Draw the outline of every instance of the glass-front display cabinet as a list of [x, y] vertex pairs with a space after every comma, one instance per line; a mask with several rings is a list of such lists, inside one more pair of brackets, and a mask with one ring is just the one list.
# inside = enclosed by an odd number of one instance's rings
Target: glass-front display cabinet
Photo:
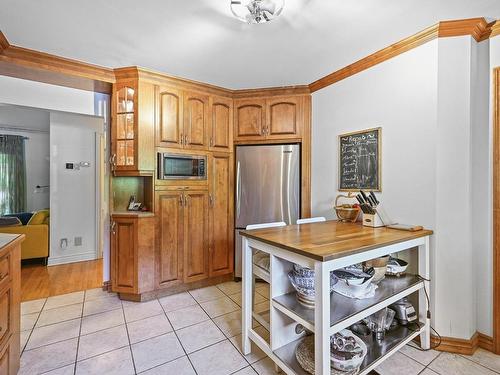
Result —
[[112, 168], [115, 173], [120, 171], [133, 170], [137, 169], [136, 164], [137, 126], [136, 128], [137, 92], [137, 88], [130, 84], [116, 86], [115, 95], [115, 123], [113, 127], [113, 153], [111, 157], [111, 164]]

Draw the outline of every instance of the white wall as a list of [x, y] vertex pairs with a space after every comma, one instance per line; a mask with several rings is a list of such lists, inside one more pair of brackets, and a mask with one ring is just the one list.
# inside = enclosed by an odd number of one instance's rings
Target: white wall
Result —
[[26, 211], [33, 212], [42, 209], [49, 208], [49, 188], [36, 189], [36, 185], [44, 186], [48, 186], [50, 178], [49, 173], [49, 132], [32, 132], [12, 130], [5, 130], [0, 127], [0, 133], [24, 136], [30, 138], [25, 141], [26, 178], [26, 188], [27, 202]]
[[472, 42], [470, 37], [455, 37], [453, 38], [440, 38], [438, 44], [438, 120], [435, 146], [437, 150], [436, 211], [436, 231], [435, 240], [436, 246], [434, 283], [435, 281], [435, 324], [441, 335], [448, 337], [470, 338], [476, 332], [476, 318], [474, 264], [472, 253], [472, 199], [471, 110], [471, 48]]
[[[374, 127], [382, 126], [382, 187], [381, 200], [393, 221], [423, 225], [436, 231], [431, 240], [431, 287], [434, 325], [443, 336], [469, 339], [477, 329], [491, 335], [491, 323], [488, 319], [491, 310], [490, 285], [477, 296], [477, 272], [485, 273], [483, 260], [477, 261], [476, 256], [492, 250], [488, 239], [491, 235], [488, 225], [473, 235], [473, 215], [478, 215], [480, 209], [488, 205], [488, 189], [484, 187], [484, 176], [489, 173], [488, 147], [481, 149], [488, 140], [487, 109], [483, 101], [487, 94], [487, 46], [479, 46], [468, 37], [438, 39], [332, 85], [313, 94], [312, 195], [312, 214], [333, 218], [332, 204], [338, 192], [337, 136], [342, 133]], [[487, 195], [474, 211], [475, 193]], [[480, 317], [486, 317], [482, 325], [478, 324]], [[476, 184], [472, 182], [475, 177], [482, 180]]]
[[431, 208], [435, 206], [435, 146], [432, 141], [435, 137], [436, 127], [437, 42], [432, 42], [332, 85], [313, 94], [312, 163], [312, 210], [314, 215], [322, 215], [334, 219], [333, 202], [338, 192], [337, 174], [338, 170], [337, 136], [342, 133], [374, 127], [382, 126], [382, 192], [380, 196], [386, 209], [392, 218], [400, 222], [422, 224], [434, 228], [435, 218]]
[[[338, 191], [338, 166], [337, 135], [344, 133], [374, 127], [382, 126], [382, 192], [379, 196], [392, 220], [402, 223], [419, 224], [431, 229], [435, 229], [436, 161], [436, 149], [435, 140], [437, 129], [437, 66], [438, 46], [436, 40], [332, 85], [313, 94], [312, 159], [312, 214], [334, 218], [333, 203]], [[434, 237], [431, 241], [431, 277], [434, 273]], [[431, 283], [431, 295], [434, 295], [434, 283]]]
[[[96, 184], [97, 177], [96, 160], [96, 134], [102, 133], [102, 119], [93, 117], [59, 112], [51, 112], [50, 117], [51, 151], [50, 164], [50, 179], [51, 183], [50, 196], [51, 218], [51, 233], [49, 265], [96, 259], [97, 257], [98, 241], [96, 214], [98, 207]], [[89, 163], [89, 166], [71, 169], [66, 169], [66, 163], [72, 163], [77, 164], [82, 162]], [[75, 242], [75, 237], [81, 237], [82, 244], [77, 246]], [[63, 245], [61, 239], [67, 239]]]
[[490, 113], [490, 42], [487, 40], [480, 43], [472, 43], [473, 61], [471, 81], [472, 105], [471, 137], [472, 165], [472, 256], [474, 264], [476, 304], [477, 305], [476, 326], [478, 331], [489, 336], [493, 336], [493, 306], [492, 302], [493, 290], [493, 247], [492, 214], [492, 150], [490, 143], [492, 136], [489, 119]]
[[[63, 111], [72, 112], [82, 114], [103, 116], [105, 121], [104, 131], [107, 138], [109, 133], [110, 109], [109, 105], [110, 99], [109, 95], [102, 94], [32, 81], [19, 79], [5, 76], [0, 76], [0, 103], [14, 104]], [[109, 182], [109, 172], [107, 163], [105, 163], [105, 184], [104, 195], [105, 203], [102, 208], [102, 213], [106, 219], [104, 231], [103, 270], [103, 277], [104, 281], [109, 280], [110, 261], [109, 246], [109, 212], [108, 208]], [[104, 160], [108, 160], [109, 152], [108, 148], [106, 147]], [[105, 145], [109, 145], [109, 140], [105, 139]]]

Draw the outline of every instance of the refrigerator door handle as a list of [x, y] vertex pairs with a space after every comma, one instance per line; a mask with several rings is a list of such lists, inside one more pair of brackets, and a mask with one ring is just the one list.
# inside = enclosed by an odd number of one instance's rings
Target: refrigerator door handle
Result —
[[236, 168], [236, 218], [239, 218], [240, 214], [241, 200], [241, 178], [240, 163], [238, 160]]
[[282, 175], [283, 180], [282, 181], [282, 188], [283, 220], [290, 225], [295, 224], [292, 221], [290, 209], [290, 181], [291, 175], [290, 171], [291, 163], [290, 161], [291, 157], [291, 151], [285, 149], [284, 147], [283, 153], [282, 166], [283, 170]]

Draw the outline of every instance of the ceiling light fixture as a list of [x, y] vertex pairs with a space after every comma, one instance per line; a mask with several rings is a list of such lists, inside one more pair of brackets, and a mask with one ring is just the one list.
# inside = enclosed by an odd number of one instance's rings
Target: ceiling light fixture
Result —
[[284, 0], [243, 0], [239, 1], [235, 0], [231, 0], [231, 10], [235, 17], [236, 17], [242, 21], [251, 24], [255, 24], [268, 22], [274, 19], [280, 15], [284, 7]]

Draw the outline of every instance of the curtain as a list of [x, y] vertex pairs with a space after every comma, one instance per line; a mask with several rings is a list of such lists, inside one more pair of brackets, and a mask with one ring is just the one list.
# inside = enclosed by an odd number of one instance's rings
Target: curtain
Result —
[[25, 212], [26, 204], [26, 171], [25, 162], [24, 137], [13, 135], [0, 135], [0, 215], [11, 213]]

